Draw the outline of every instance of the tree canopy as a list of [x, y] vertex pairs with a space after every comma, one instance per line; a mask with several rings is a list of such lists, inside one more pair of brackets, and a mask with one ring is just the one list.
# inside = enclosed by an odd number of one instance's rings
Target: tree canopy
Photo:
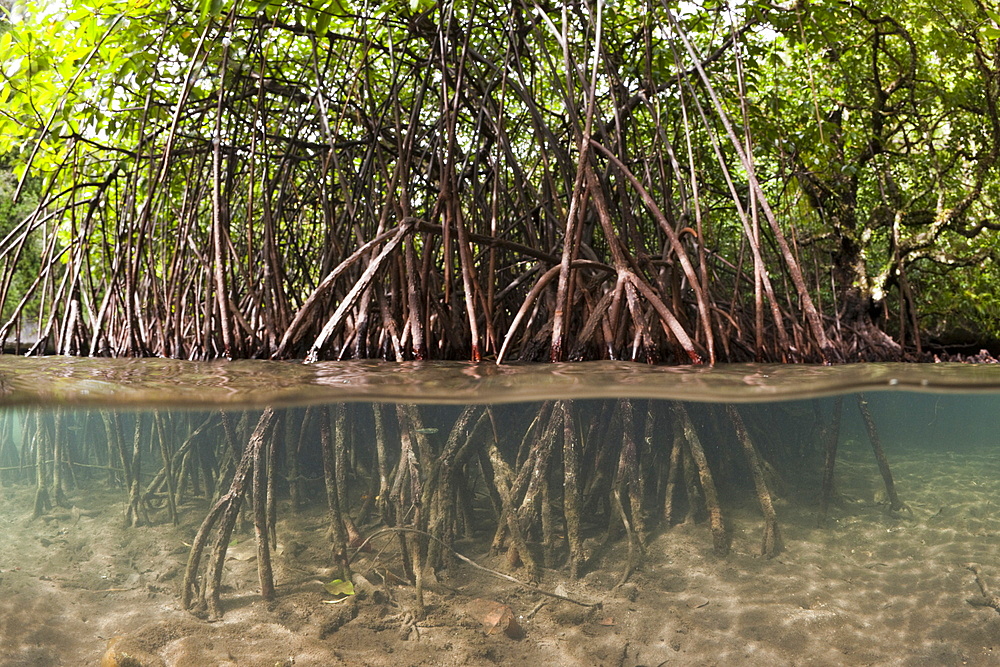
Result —
[[0, 155], [10, 170], [0, 182], [2, 340], [12, 342], [29, 322], [39, 324], [39, 349], [73, 354], [280, 358], [637, 359], [652, 361], [834, 361], [925, 357], [929, 338], [1000, 337], [1000, 297], [996, 296], [1000, 190], [1000, 13], [978, 0], [939, 10], [933, 3], [808, 0], [793, 2], [513, 2], [501, 7], [469, 0], [391, 2], [202, 0], [197, 6], [168, 0], [15, 2], [0, 33]]

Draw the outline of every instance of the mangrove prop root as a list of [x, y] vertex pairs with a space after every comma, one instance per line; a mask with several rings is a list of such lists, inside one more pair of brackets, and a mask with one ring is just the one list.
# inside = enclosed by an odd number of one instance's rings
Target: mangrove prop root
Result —
[[[556, 435], [561, 425], [561, 411], [555, 410], [548, 401], [542, 408], [539, 414], [547, 413], [546, 426], [542, 432], [536, 431], [534, 440], [526, 463], [522, 468], [518, 480], [527, 479], [527, 484], [518, 513], [519, 518], [522, 526], [527, 526], [535, 519], [539, 505], [540, 486], [548, 479], [548, 467]], [[515, 484], [511, 495], [516, 499], [521, 485]]]
[[[418, 620], [424, 620], [425, 616], [425, 608], [423, 592], [424, 590], [424, 559], [421, 549], [420, 539], [421, 533], [414, 536], [415, 543], [412, 550], [414, 579], [415, 603], [416, 608], [414, 614]], [[426, 534], [422, 530], [421, 534]]]
[[992, 608], [1000, 614], [1000, 598], [992, 593], [980, 573], [978, 565], [973, 563], [969, 563], [965, 567], [974, 574], [976, 582], [984, 599], [984, 605]]
[[264, 465], [260, 460], [264, 440], [274, 417], [273, 408], [268, 408], [263, 411], [246, 448], [243, 452], [228, 491], [215, 505], [200, 527], [190, 554], [183, 584], [183, 603], [186, 608], [192, 608], [192, 594], [201, 555], [210, 532], [217, 522], [221, 521], [210, 554], [204, 586], [201, 591], [201, 599], [207, 607], [210, 618], [216, 619], [221, 618], [220, 591], [225, 558], [232, 533], [238, 518], [243, 498], [251, 481], [251, 474], [255, 465]]
[[379, 489], [376, 501], [378, 511], [383, 523], [391, 525], [393, 523], [390, 511], [392, 506], [389, 500], [390, 493], [389, 478], [389, 462], [386, 447], [385, 424], [385, 416], [382, 404], [373, 402], [372, 406], [379, 481]]
[[[330, 416], [328, 411], [324, 411], [320, 416], [320, 427], [325, 486], [328, 506], [330, 513], [330, 533], [332, 541], [333, 559], [339, 569], [340, 578], [346, 581], [350, 579], [349, 563], [347, 557], [348, 535], [337, 490], [337, 482], [335, 469], [336, 455], [334, 450], [335, 444], [343, 444], [343, 439], [338, 437], [335, 441], [331, 434]], [[342, 403], [333, 409], [337, 411], [343, 410]]]
[[336, 484], [336, 490], [340, 512], [347, 534], [349, 542], [357, 540], [359, 533], [348, 510], [348, 485], [347, 478], [348, 466], [347, 436], [348, 435], [346, 404], [338, 404], [335, 408], [334, 445]]
[[621, 501], [621, 483], [617, 482], [612, 492], [612, 504], [614, 509], [617, 513], [625, 529], [627, 542], [627, 553], [626, 562], [621, 575], [616, 583], [616, 587], [619, 587], [625, 583], [637, 566], [639, 558], [637, 545], [638, 541]]
[[228, 503], [228, 499], [224, 497], [217, 501], [203, 521], [192, 543], [192, 547], [187, 562], [182, 590], [182, 608], [191, 609], [194, 603], [194, 597], [197, 587], [197, 571], [206, 545], [212, 529]]
[[141, 485], [140, 474], [142, 467], [141, 461], [142, 439], [142, 422], [141, 415], [137, 414], [135, 418], [135, 426], [133, 436], [133, 447], [131, 463], [134, 474], [131, 487], [129, 491], [129, 503], [126, 515], [126, 525], [133, 527], [150, 523], [147, 510], [147, 504], [141, 492]]
[[271, 559], [269, 519], [273, 522], [274, 516], [268, 516], [269, 487], [273, 485], [273, 456], [271, 452], [275, 449], [277, 428], [273, 428], [271, 442], [261, 446], [253, 466], [252, 484], [253, 490], [252, 495], [254, 528], [257, 550], [258, 577], [262, 599], [269, 601], [274, 599], [275, 593]]
[[160, 450], [163, 465], [162, 470], [167, 486], [167, 503], [170, 522], [174, 525], [178, 525], [178, 517], [175, 503], [176, 491], [176, 481], [173, 468], [171, 455], [168, 446], [168, 440], [161, 411], [157, 410], [153, 412], [154, 425]]
[[584, 558], [581, 536], [579, 477], [580, 473], [579, 448], [576, 429], [572, 416], [572, 401], [560, 401], [560, 407], [563, 413], [564, 434], [563, 432], [563, 459], [564, 469], [563, 494], [564, 514], [569, 555], [570, 575], [574, 579], [579, 577]]
[[35, 454], [36, 489], [33, 518], [38, 518], [52, 507], [48, 491], [48, 484], [45, 472], [46, 468], [45, 463], [47, 452], [47, 433], [42, 424], [41, 418], [42, 410], [35, 410], [35, 430], [34, 434]]
[[858, 405], [865, 422], [866, 427], [875, 457], [884, 482], [891, 511], [898, 511], [910, 508], [901, 503], [897, 495], [888, 461], [882, 448], [876, 427], [867, 405], [867, 401], [864, 395], [859, 393], [857, 397]]
[[277, 495], [275, 485], [278, 472], [278, 454], [279, 448], [283, 443], [287, 447], [288, 443], [278, 436], [281, 431], [278, 424], [283, 424], [285, 412], [276, 415], [276, 423], [271, 432], [272, 436], [269, 443], [266, 461], [267, 472], [266, 495], [267, 499], [265, 524], [268, 530], [271, 548], [275, 549], [277, 545]]
[[631, 521], [635, 536], [638, 541], [640, 547], [644, 545], [646, 539], [645, 512], [643, 504], [643, 477], [639, 464], [638, 450], [633, 431], [633, 401], [622, 399], [620, 403], [622, 416], [623, 436], [621, 462], [622, 466], [621, 470], [624, 480], [627, 484]]
[[543, 555], [543, 566], [550, 569], [555, 567], [555, 520], [553, 511], [550, 486], [547, 478], [541, 483], [540, 506], [542, 533]]
[[52, 475], [52, 499], [55, 505], [66, 507], [70, 506], [63, 490], [64, 483], [63, 478], [63, 465], [65, 436], [63, 426], [63, 419], [64, 411], [60, 408], [54, 412], [54, 436], [52, 442], [52, 454], [53, 458]]
[[108, 441], [114, 445], [115, 451], [118, 455], [122, 465], [122, 472], [124, 480], [124, 485], [127, 491], [131, 489], [131, 482], [133, 475], [130, 458], [126, 454], [124, 448], [124, 439], [121, 432], [121, 427], [119, 413], [115, 411], [101, 410], [101, 416]]
[[[425, 571], [428, 561], [428, 542], [424, 539], [433, 509], [432, 503], [423, 503], [424, 493], [428, 492], [428, 498], [434, 498], [434, 488], [428, 489], [426, 482], [420, 474], [417, 466], [411, 473], [411, 482], [419, 482], [412, 488], [416, 511], [413, 524], [420, 529], [421, 533], [409, 533], [414, 545], [412, 549], [415, 602], [414, 618], [418, 621], [424, 620], [426, 613], [424, 597], [424, 585]], [[403, 407], [407, 418], [400, 420], [400, 428], [407, 428], [412, 439], [410, 452], [416, 456], [415, 460], [424, 464], [422, 469], [426, 471], [434, 457], [424, 433], [425, 427], [419, 410], [415, 404]]]
[[833, 491], [834, 472], [839, 439], [839, 433], [842, 411], [843, 397], [839, 396], [835, 399], [831, 421], [824, 433], [825, 441], [825, 459], [821, 491], [820, 512], [819, 518], [820, 522], [825, 521]]
[[[656, 423], [656, 411], [652, 400], [648, 400], [645, 405], [645, 414], [644, 427], [640, 443], [641, 447], [639, 454], [639, 460], [646, 462], [646, 466], [637, 468], [638, 494], [640, 500], [648, 497], [647, 490], [651, 486], [654, 490], [659, 486], [657, 482], [658, 474], [656, 470], [656, 451], [653, 444]], [[643, 529], [640, 534], [647, 535], [645, 523], [646, 515], [645, 507], [643, 508]]]
[[[470, 405], [465, 408], [453, 425], [443, 450], [434, 459], [433, 464], [429, 468], [428, 476], [424, 486], [422, 504], [427, 507], [432, 507], [432, 500], [437, 499], [436, 510], [431, 517], [428, 524], [428, 532], [443, 540], [447, 526], [454, 521], [455, 512], [453, 471], [460, 463], [473, 431], [485, 414], [481, 406]], [[436, 542], [432, 542], [428, 548], [428, 564], [433, 568], [437, 568], [441, 560]], [[478, 418], [474, 424], [472, 418]]]
[[782, 549], [782, 542], [775, 512], [771, 496], [767, 486], [760, 458], [746, 428], [743, 420], [735, 406], [727, 405], [726, 410], [734, 426], [747, 458], [752, 474], [756, 492], [765, 522], [764, 533], [762, 542], [761, 555], [771, 559]]
[[606, 471], [613, 466], [607, 461], [615, 448], [603, 445], [612, 439], [611, 434], [618, 416], [618, 411], [613, 409], [616, 403], [608, 400], [598, 415], [590, 414], [586, 430], [587, 436], [582, 439], [580, 462], [586, 462], [584, 469], [588, 472], [581, 481], [581, 496], [584, 500], [584, 514], [588, 513], [587, 509], [593, 509], [592, 514], [598, 511], [592, 507], [608, 495], [602, 492], [606, 485]]
[[[462, 554], [446, 544], [440, 545], [451, 552], [461, 561], [480, 571], [543, 595], [588, 608], [602, 608], [603, 602], [587, 602], [546, 590], [533, 583], [522, 581], [512, 576], [483, 566]], [[425, 531], [412, 528], [402, 527], [386, 527], [378, 530], [366, 537], [355, 552], [355, 554], [362, 552], [371, 541], [383, 534], [395, 532], [400, 533], [412, 533], [419, 534], [430, 540], [439, 539]]]
[[[399, 457], [399, 462], [391, 489], [391, 495], [397, 498], [398, 506], [398, 516], [403, 517], [402, 508], [409, 505], [413, 512], [413, 521], [415, 525], [420, 525], [423, 517], [423, 509], [421, 505], [423, 482], [421, 472], [421, 461], [414, 448], [413, 428], [410, 423], [413, 413], [402, 405], [397, 405], [396, 410], [399, 427], [401, 447]], [[404, 482], [409, 482], [408, 487]]]
[[[626, 563], [617, 585], [620, 586], [625, 583], [638, 565], [642, 551], [641, 520], [642, 512], [641, 505], [637, 498], [638, 479], [635, 442], [632, 432], [632, 402], [622, 399], [618, 401], [622, 418], [623, 438], [617, 470], [612, 491], [612, 505], [619, 516], [625, 530], [628, 544]], [[629, 494], [631, 515], [626, 512], [622, 499], [622, 493], [627, 485]]]
[[695, 523], [701, 521], [707, 512], [707, 502], [698, 481], [698, 469], [686, 441], [682, 439], [682, 448], [681, 452], [682, 458], [683, 488], [687, 502], [686, 514], [682, 523]]
[[674, 502], [678, 479], [681, 475], [683, 464], [683, 433], [678, 420], [672, 420], [671, 424], [672, 432], [672, 442], [664, 494], [663, 519], [667, 528], [675, 521], [675, 507]]
[[727, 555], [730, 545], [729, 536], [724, 523], [720, 504], [710, 468], [699, 438], [688, 414], [684, 407], [679, 403], [674, 403], [674, 413], [681, 422], [692, 459], [696, 466], [708, 513], [713, 539], [714, 549], [718, 555]]
[[511, 496], [512, 474], [508, 465], [503, 459], [495, 442], [492, 442], [488, 448], [489, 462], [493, 470], [495, 486], [500, 495], [502, 509], [497, 535], [494, 539], [493, 551], [500, 551], [502, 529], [506, 529], [512, 543], [512, 548], [508, 546], [508, 554], [513, 567], [518, 559], [525, 566], [530, 580], [534, 581], [538, 579], [539, 571], [532, 555], [527, 547], [525, 538]]
[[478, 458], [474, 457], [474, 453], [482, 450], [481, 445], [483, 441], [479, 437], [479, 428], [485, 429], [486, 424], [491, 422], [485, 408], [480, 408], [478, 417], [464, 438], [464, 442], [455, 455], [448, 478], [455, 489], [455, 498], [458, 505], [458, 517], [462, 522], [466, 536], [471, 536], [474, 528], [472, 508], [473, 490], [469, 485], [471, 478], [469, 467], [474, 468], [478, 467]]

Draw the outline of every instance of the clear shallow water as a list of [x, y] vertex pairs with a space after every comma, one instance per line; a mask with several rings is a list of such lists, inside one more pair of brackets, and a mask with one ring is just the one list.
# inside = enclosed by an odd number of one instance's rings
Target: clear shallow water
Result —
[[[598, 664], [625, 655], [629, 664], [992, 664], [1000, 649], [1000, 614], [984, 606], [967, 563], [976, 562], [987, 581], [1000, 586], [1000, 505], [1000, 367], [941, 365], [651, 367], [631, 364], [517, 365], [223, 362], [0, 357], [0, 529], [14, 547], [0, 551], [0, 665], [96, 664], [114, 637], [125, 650], [150, 656], [144, 664], [333, 664]], [[254, 527], [253, 474], [246, 477], [245, 508], [227, 538], [214, 523], [194, 581], [192, 610], [182, 604], [191, 546], [213, 507], [235, 487], [242, 460], [272, 476], [260, 486], [277, 598], [261, 606], [260, 552]], [[357, 549], [364, 539], [393, 526], [424, 531], [487, 567], [602, 608], [595, 612], [483, 574], [410, 533], [405, 554], [395, 533], [380, 534], [372, 551]], [[332, 605], [323, 584], [338, 577], [338, 539], [352, 558], [351, 571], [379, 584], [380, 594]], [[465, 606], [483, 598], [510, 606], [526, 633], [520, 642], [485, 632]], [[412, 564], [416, 552], [442, 586], [427, 584], [428, 618], [418, 643], [400, 627], [417, 606]], [[203, 599], [212, 549], [222, 552], [221, 623], [204, 623]], [[783, 548], [766, 552], [764, 494], [770, 500]], [[893, 508], [870, 434], [887, 460], [900, 507]]]

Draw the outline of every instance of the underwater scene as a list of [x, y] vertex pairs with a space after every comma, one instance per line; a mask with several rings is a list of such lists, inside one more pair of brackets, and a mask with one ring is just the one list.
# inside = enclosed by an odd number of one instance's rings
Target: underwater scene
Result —
[[603, 362], [567, 365], [194, 362], [1, 357], [0, 370], [0, 665], [140, 666], [431, 665], [991, 665], [1000, 663], [1000, 366], [936, 365], [654, 367]]

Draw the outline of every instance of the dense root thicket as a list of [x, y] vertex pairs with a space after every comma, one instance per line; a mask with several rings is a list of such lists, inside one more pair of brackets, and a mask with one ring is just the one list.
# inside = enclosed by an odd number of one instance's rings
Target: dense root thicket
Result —
[[[6, 418], [0, 441], [0, 482], [37, 485], [36, 517], [86, 487], [103, 482], [122, 490], [124, 522], [130, 525], [177, 521], [178, 513], [209, 509], [193, 541], [181, 591], [183, 605], [215, 619], [222, 615], [223, 566], [234, 531], [251, 531], [256, 541], [260, 594], [266, 600], [276, 596], [272, 560], [279, 512], [297, 512], [316, 502], [327, 509], [331, 567], [348, 580], [355, 551], [392, 541], [398, 572], [416, 587], [416, 618], [421, 616], [424, 578], [454, 563], [456, 541], [474, 538], [489, 546], [519, 581], [538, 582], [544, 569], [564, 568], [575, 578], [596, 567], [621, 543], [626, 553], [618, 581], [623, 584], [642, 563], [653, 531], [668, 531], [675, 523], [706, 521], [713, 550], [722, 557], [730, 550], [732, 523], [727, 507], [748, 502], [759, 506], [763, 521], [759, 554], [771, 558], [783, 548], [774, 496], [790, 493], [788, 479], [824, 475], [821, 512], [825, 512], [831, 493], [834, 455], [828, 442], [836, 439], [841, 401], [829, 412], [816, 403], [813, 419], [777, 420], [788, 409], [777, 405], [735, 406], [621, 399], [462, 407], [372, 404], [343, 404], [265, 411], [193, 413], [37, 410]], [[859, 399], [888, 492], [890, 512], [902, 508], [864, 400]]]
[[[109, 43], [135, 32], [157, 45], [136, 68], [143, 84], [115, 86], [115, 145], [107, 146], [74, 129], [70, 146], [55, 132], [38, 131], [30, 157], [49, 169], [37, 209], [0, 240], [0, 343], [24, 351], [116, 356], [522, 360], [619, 359], [678, 362], [903, 359], [924, 353], [909, 256], [927, 247], [898, 237], [911, 232], [936, 239], [947, 230], [964, 242], [987, 226], [963, 222], [1000, 150], [1000, 129], [957, 155], [977, 153], [975, 186], [916, 185], [927, 194], [971, 190], [966, 198], [936, 215], [897, 215], [883, 276], [868, 277], [863, 263], [870, 235], [884, 245], [895, 200], [880, 202], [874, 236], [841, 209], [862, 198], [857, 178], [827, 183], [825, 173], [852, 174], [888, 150], [892, 136], [938, 135], [904, 119], [895, 131], [883, 126], [897, 114], [891, 95], [919, 98], [913, 74], [888, 71], [900, 58], [888, 43], [906, 34], [895, 19], [861, 13], [875, 81], [896, 81], [873, 108], [869, 155], [846, 168], [801, 166], [802, 147], [751, 135], [745, 52], [757, 26], [812, 26], [801, 3], [705, 19], [723, 22], [704, 33], [697, 17], [677, 16], [666, 2], [614, 8], [627, 30], [605, 30], [602, 3], [510, 5], [431, 3], [426, 11], [408, 11], [406, 3], [342, 14], [337, 3], [303, 13], [298, 5], [226, 3], [222, 12], [186, 29], [177, 11], [113, 17], [131, 32], [108, 30]], [[804, 205], [799, 187], [827, 232], [796, 229]], [[22, 256], [40, 253], [38, 274], [14, 281]], [[908, 178], [887, 173], [864, 187], [889, 191]], [[750, 148], [780, 143], [782, 154], [756, 160]], [[82, 68], [79, 87], [115, 74]], [[981, 77], [997, 77], [987, 56], [979, 59]], [[836, 125], [823, 144], [852, 133]], [[927, 162], [950, 163], [935, 147]]]

